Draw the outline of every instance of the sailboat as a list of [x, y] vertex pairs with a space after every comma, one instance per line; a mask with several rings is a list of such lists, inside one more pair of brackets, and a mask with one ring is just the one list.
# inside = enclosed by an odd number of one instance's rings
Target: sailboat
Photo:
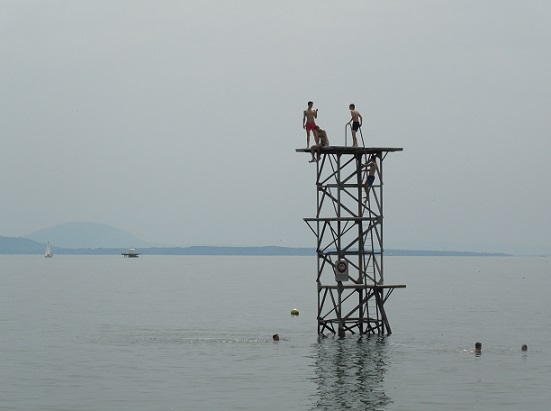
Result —
[[49, 258], [53, 257], [53, 252], [52, 254], [51, 247], [49, 242], [48, 240], [46, 247], [45, 254], [43, 255], [47, 258]]

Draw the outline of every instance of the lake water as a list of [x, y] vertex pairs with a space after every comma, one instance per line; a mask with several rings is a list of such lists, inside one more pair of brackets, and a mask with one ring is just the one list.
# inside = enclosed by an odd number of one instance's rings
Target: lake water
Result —
[[[549, 410], [551, 375], [550, 259], [546, 257], [386, 257], [385, 278], [388, 283], [407, 284], [407, 289], [397, 289], [385, 304], [393, 335], [318, 339], [316, 319], [317, 297], [315, 280], [316, 262], [315, 257], [241, 257], [145, 256], [129, 260], [118, 256], [20, 256], [0, 255], [0, 357], [0, 410], [331, 410]], [[483, 342], [482, 354], [478, 357], [471, 352], [476, 341]], [[292, 307], [301, 310], [297, 318], [290, 315]], [[280, 342], [272, 342], [272, 333], [280, 334]], [[520, 346], [527, 343], [529, 352], [521, 352]]]

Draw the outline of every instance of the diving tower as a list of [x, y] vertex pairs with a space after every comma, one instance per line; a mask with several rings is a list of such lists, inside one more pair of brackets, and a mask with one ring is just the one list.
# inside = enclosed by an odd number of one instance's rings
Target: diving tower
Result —
[[[383, 259], [383, 161], [389, 153], [402, 151], [402, 148], [327, 146], [321, 148], [316, 166], [317, 216], [303, 219], [316, 237], [318, 306], [317, 317], [319, 336], [328, 332], [343, 337], [347, 334], [392, 334], [384, 305], [395, 289], [407, 287], [399, 284], [390, 284], [385, 281]], [[369, 174], [375, 177], [371, 187], [366, 184]], [[309, 148], [297, 148], [296, 152], [312, 153]]]

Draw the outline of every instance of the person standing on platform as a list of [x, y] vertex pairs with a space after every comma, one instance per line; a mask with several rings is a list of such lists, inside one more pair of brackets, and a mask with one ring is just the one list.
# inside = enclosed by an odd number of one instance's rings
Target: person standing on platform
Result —
[[355, 108], [355, 104], [350, 104], [349, 107], [351, 114], [351, 120], [346, 124], [348, 125], [352, 124], [352, 129], [353, 147], [358, 147], [356, 133], [360, 128], [362, 125], [363, 119], [361, 115]]
[[303, 127], [306, 131], [307, 139], [307, 145], [306, 149], [310, 147], [310, 133], [312, 130], [316, 144], [318, 144], [318, 137], [315, 129], [316, 127], [315, 120], [317, 117], [318, 110], [313, 108], [313, 102], [309, 100], [308, 105], [308, 109], [304, 110], [303, 117]]
[[[328, 137], [326, 131], [318, 126], [316, 126], [314, 130], [316, 132], [317, 136], [316, 144], [311, 147], [312, 159], [308, 162], [314, 162], [319, 161], [320, 157], [321, 148], [329, 145]], [[317, 153], [317, 157], [314, 156], [314, 153]]]

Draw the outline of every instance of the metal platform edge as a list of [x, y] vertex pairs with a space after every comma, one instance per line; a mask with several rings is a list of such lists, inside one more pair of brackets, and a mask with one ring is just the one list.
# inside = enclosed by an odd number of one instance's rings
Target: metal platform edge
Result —
[[[403, 148], [389, 147], [361, 147], [339, 146], [328, 146], [324, 147], [321, 147], [321, 153], [332, 154], [375, 154], [383, 152], [392, 152], [403, 151]], [[311, 153], [311, 148], [296, 148], [295, 151], [301, 153], [299, 152]]]

